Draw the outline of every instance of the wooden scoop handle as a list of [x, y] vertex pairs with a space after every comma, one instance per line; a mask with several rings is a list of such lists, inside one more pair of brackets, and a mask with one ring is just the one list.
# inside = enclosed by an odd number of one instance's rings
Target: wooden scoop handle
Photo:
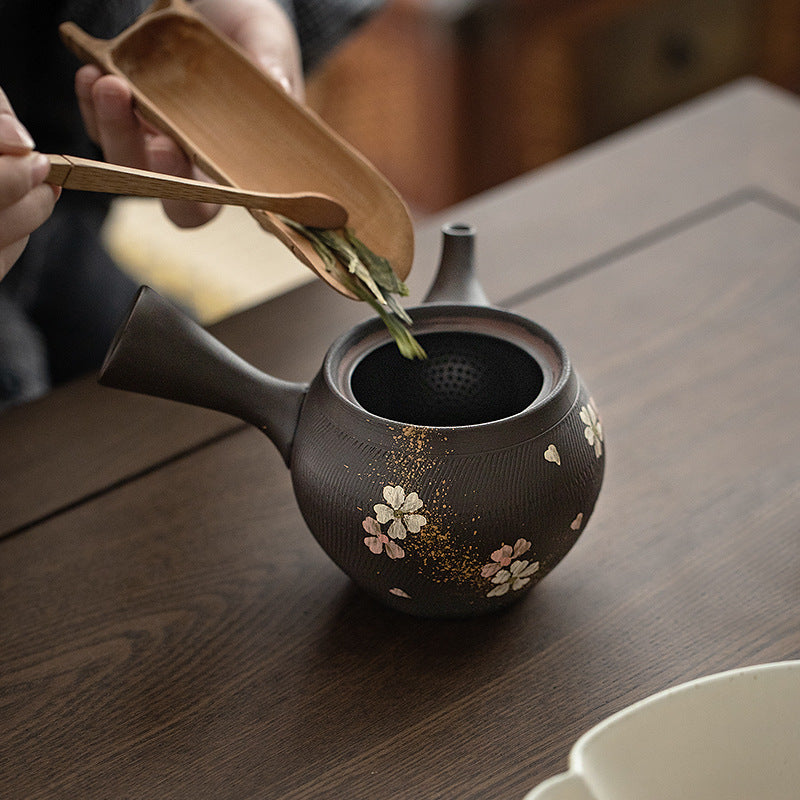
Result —
[[327, 195], [316, 193], [277, 194], [256, 192], [136, 169], [78, 157], [50, 154], [51, 167], [45, 182], [69, 189], [168, 199], [178, 199], [243, 206], [252, 209], [261, 209], [280, 214], [301, 224], [313, 227], [334, 229], [343, 227], [347, 222], [347, 210]]

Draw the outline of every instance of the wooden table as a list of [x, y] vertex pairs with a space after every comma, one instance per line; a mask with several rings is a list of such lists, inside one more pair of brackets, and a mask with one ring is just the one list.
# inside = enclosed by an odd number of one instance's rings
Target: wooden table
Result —
[[[800, 656], [800, 102], [762, 83], [746, 80], [466, 203], [419, 227], [414, 294], [426, 291], [438, 255], [440, 223], [449, 219], [476, 225], [482, 278], [493, 301], [539, 321], [561, 338], [603, 413], [608, 455], [605, 484], [594, 516], [570, 555], [525, 600], [499, 615], [455, 621], [422, 620], [392, 613], [361, 595], [325, 556], [302, 523], [280, 455], [260, 433], [222, 415], [77, 382], [0, 420], [0, 797], [415, 798], [520, 798], [541, 780], [563, 769], [573, 740], [602, 718], [662, 688], [718, 670]], [[310, 379], [332, 338], [366, 313], [316, 282], [215, 326], [214, 332], [244, 357], [284, 379]]]

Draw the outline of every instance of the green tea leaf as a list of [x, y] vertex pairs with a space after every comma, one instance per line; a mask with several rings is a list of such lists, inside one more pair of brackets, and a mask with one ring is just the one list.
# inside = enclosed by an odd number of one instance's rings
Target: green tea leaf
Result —
[[343, 235], [337, 231], [309, 228], [287, 218], [279, 217], [284, 223], [308, 239], [322, 260], [326, 270], [361, 300], [370, 304], [382, 320], [403, 356], [410, 359], [424, 359], [428, 356], [407, 327], [413, 324], [411, 318], [393, 295], [408, 296], [408, 289], [405, 283], [399, 279], [386, 258], [377, 255], [348, 228]]
[[386, 258], [375, 254], [365, 243], [356, 237], [351, 228], [345, 228], [345, 237], [358, 255], [360, 259], [367, 267], [370, 273], [377, 283], [388, 292], [398, 294], [406, 297], [409, 293], [407, 285], [399, 279]]

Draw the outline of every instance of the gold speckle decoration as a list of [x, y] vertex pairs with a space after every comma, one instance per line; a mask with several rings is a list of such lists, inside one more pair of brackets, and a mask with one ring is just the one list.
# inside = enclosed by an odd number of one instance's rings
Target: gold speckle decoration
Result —
[[554, 463], [560, 466], [561, 464], [561, 460], [559, 452], [554, 444], [550, 444], [544, 454], [545, 460], [549, 462]]
[[583, 521], [583, 516], [584, 518], [583, 512], [579, 512], [570, 525], [570, 527], [573, 531], [577, 531], [581, 528]]
[[420, 573], [433, 583], [474, 584], [476, 570], [480, 569], [479, 553], [472, 546], [458, 541], [451, 531], [452, 509], [449, 501], [451, 487], [445, 482], [430, 483], [430, 477], [440, 459], [450, 451], [440, 446], [448, 439], [442, 432], [419, 426], [408, 425], [395, 431], [393, 447], [387, 454], [387, 482], [412, 492], [419, 492], [424, 502], [425, 525], [403, 540], [404, 556], [417, 565]]

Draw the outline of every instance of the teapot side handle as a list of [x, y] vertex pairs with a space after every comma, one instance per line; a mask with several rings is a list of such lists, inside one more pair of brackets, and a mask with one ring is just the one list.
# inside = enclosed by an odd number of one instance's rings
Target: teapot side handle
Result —
[[475, 227], [462, 223], [447, 223], [442, 228], [442, 250], [437, 274], [423, 302], [425, 304], [439, 304], [462, 303], [477, 306], [492, 306], [475, 273]]
[[258, 370], [234, 353], [178, 308], [145, 285], [140, 289], [127, 318], [119, 328], [101, 368], [98, 380], [101, 385], [140, 393], [228, 413], [260, 429], [275, 444], [288, 466], [300, 412], [308, 389], [308, 385], [280, 380]]

